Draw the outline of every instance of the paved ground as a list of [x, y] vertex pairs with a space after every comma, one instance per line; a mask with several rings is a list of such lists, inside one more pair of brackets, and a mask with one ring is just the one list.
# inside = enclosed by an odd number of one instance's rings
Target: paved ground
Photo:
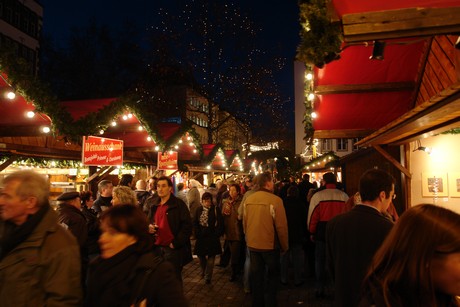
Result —
[[[211, 284], [205, 284], [205, 280], [201, 276], [201, 272], [198, 259], [194, 257], [194, 260], [185, 267], [183, 271], [184, 291], [192, 307], [218, 306], [222, 307], [227, 306], [251, 306], [251, 294], [245, 294], [243, 290], [243, 286], [241, 278], [236, 282], [230, 282], [230, 266], [223, 268], [216, 266], [214, 268], [214, 272]], [[332, 299], [319, 299], [315, 297], [313, 284], [314, 280], [310, 279], [306, 279], [304, 285], [297, 287], [290, 285], [284, 286], [279, 283], [278, 294], [278, 307], [293, 306], [326, 307], [332, 306]], [[220, 259], [216, 257], [216, 265]]]

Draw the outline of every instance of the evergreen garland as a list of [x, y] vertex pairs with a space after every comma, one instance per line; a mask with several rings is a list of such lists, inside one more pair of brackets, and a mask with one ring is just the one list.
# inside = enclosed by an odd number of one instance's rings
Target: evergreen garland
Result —
[[[52, 125], [51, 129], [54, 136], [64, 136], [70, 141], [81, 144], [83, 136], [90, 135], [98, 135], [100, 130], [106, 130], [113, 119], [122, 114], [128, 109], [135, 115], [146, 130], [150, 136], [154, 138], [156, 144], [163, 150], [167, 150], [169, 145], [161, 137], [157, 129], [158, 117], [153, 112], [149, 112], [149, 108], [141, 101], [140, 96], [137, 92], [132, 92], [118, 98], [110, 104], [105, 106], [97, 112], [90, 113], [78, 120], [74, 121], [71, 115], [61, 104], [57, 96], [53, 94], [49, 87], [39, 80], [37, 76], [32, 75], [30, 68], [24, 59], [20, 58], [13, 51], [4, 48], [0, 52], [0, 71], [6, 73], [8, 77], [8, 81], [14, 90], [23, 97], [29, 103], [33, 104], [36, 112], [42, 113], [48, 115], [52, 121]], [[199, 139], [195, 132], [194, 138]], [[189, 125], [183, 129], [190, 129]], [[197, 150], [202, 149], [197, 145]]]
[[307, 64], [314, 65], [321, 68], [326, 64], [340, 57], [341, 45], [343, 41], [343, 35], [341, 27], [338, 22], [331, 22], [326, 5], [326, 1], [322, 0], [301, 0], [299, 4], [301, 29], [300, 36], [301, 40], [297, 50], [297, 59]]

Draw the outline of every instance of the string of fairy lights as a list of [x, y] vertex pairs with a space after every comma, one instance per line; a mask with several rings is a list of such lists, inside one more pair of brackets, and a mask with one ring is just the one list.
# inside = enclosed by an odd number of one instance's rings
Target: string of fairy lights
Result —
[[148, 28], [153, 33], [176, 39], [170, 42], [172, 46], [168, 51], [172, 53], [177, 61], [191, 66], [195, 80], [200, 84], [201, 93], [211, 101], [224, 109], [231, 106], [233, 114], [253, 127], [261, 126], [261, 118], [273, 121], [265, 127], [277, 126], [286, 128], [288, 121], [285, 115], [286, 101], [281, 98], [278, 86], [273, 77], [274, 71], [279, 71], [285, 66], [286, 58], [267, 59], [267, 52], [257, 44], [257, 36], [261, 31], [235, 4], [193, 0], [188, 2], [177, 12], [169, 11], [163, 8], [157, 11], [159, 23]]

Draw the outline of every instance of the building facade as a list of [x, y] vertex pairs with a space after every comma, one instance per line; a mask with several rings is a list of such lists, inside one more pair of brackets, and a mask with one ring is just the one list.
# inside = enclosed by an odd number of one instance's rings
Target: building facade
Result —
[[39, 41], [42, 27], [43, 11], [43, 7], [38, 1], [28, 0], [21, 1], [17, 0], [0, 0], [0, 48], [5, 48], [14, 50], [18, 56], [26, 60], [30, 67], [31, 73], [36, 73], [38, 69], [40, 44]]

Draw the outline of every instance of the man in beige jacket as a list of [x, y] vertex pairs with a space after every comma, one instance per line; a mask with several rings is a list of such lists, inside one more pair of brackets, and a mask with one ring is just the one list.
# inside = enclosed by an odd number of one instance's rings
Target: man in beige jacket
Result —
[[[276, 294], [279, 277], [280, 251], [282, 254], [288, 250], [288, 232], [287, 221], [283, 203], [281, 198], [273, 194], [274, 184], [270, 173], [266, 172], [257, 176], [259, 190], [248, 196], [243, 204], [243, 224], [247, 246], [250, 252], [250, 260], [251, 264], [250, 268], [251, 286], [253, 293], [253, 306], [277, 306]], [[268, 287], [264, 288], [265, 282], [265, 275], [267, 267], [267, 281]]]

